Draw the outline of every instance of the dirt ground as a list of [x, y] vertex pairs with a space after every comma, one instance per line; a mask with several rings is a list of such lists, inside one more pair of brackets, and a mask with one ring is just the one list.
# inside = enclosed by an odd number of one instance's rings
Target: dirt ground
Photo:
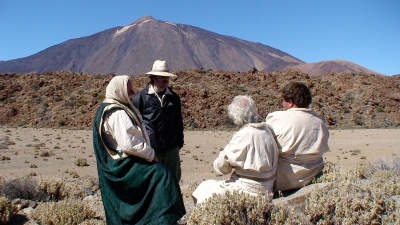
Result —
[[[90, 176], [97, 177], [96, 161], [92, 147], [92, 130], [46, 129], [0, 127], [0, 178], [8, 180], [28, 175], [33, 175], [60, 178], [71, 178], [75, 176], [83, 177]], [[389, 157], [400, 156], [400, 129], [366, 129], [362, 130], [331, 130], [329, 142], [330, 151], [324, 155], [325, 161], [334, 163], [342, 170], [350, 170], [360, 163], [367, 160], [371, 161], [382, 156]], [[189, 213], [194, 207], [191, 197], [191, 193], [200, 182], [206, 179], [224, 179], [228, 177], [217, 177], [213, 170], [212, 163], [219, 153], [231, 138], [235, 131], [185, 131], [185, 144], [181, 151], [182, 179], [180, 183], [184, 198], [186, 209]], [[78, 166], [77, 161], [87, 160], [87, 166]]]
[[[92, 131], [86, 130], [16, 128], [0, 127], [0, 176], [6, 179], [10, 179], [34, 173], [38, 175], [62, 178], [71, 178], [72, 171], [81, 177], [89, 175], [97, 177], [96, 163], [92, 147]], [[383, 156], [391, 156], [400, 155], [400, 129], [366, 129], [364, 130], [331, 130], [329, 142], [330, 151], [324, 155], [325, 161], [336, 163], [341, 169], [346, 170], [353, 168], [357, 163]], [[185, 131], [185, 144], [181, 151], [182, 173], [182, 184], [187, 184], [191, 182], [207, 179], [216, 178], [212, 166], [212, 162], [230, 139], [235, 131]], [[88, 166], [76, 166], [77, 159], [86, 159]]]

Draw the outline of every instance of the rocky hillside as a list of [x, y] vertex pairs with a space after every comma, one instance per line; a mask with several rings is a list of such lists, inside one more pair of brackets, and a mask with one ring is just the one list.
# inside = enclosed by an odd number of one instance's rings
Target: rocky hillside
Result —
[[[179, 76], [171, 81], [171, 86], [181, 97], [183, 105], [183, 113], [186, 129], [225, 129], [233, 127], [226, 116], [226, 107], [235, 95], [251, 95], [259, 108], [259, 114], [263, 119], [269, 112], [281, 110], [280, 88], [289, 80], [305, 82], [312, 90], [313, 98], [312, 108], [325, 118], [331, 129], [362, 128], [400, 128], [400, 76], [388, 76], [342, 73], [331, 74], [320, 77], [312, 77], [298, 71], [276, 72], [272, 73], [252, 71], [246, 72], [233, 72], [206, 70], [187, 70], [174, 72]], [[32, 127], [58, 127], [83, 129], [90, 129], [95, 110], [104, 97], [106, 87], [112, 75], [93, 75], [78, 73], [56, 72], [41, 74], [0, 74], [0, 125]], [[133, 77], [136, 90], [142, 89], [149, 79], [145, 76]]]

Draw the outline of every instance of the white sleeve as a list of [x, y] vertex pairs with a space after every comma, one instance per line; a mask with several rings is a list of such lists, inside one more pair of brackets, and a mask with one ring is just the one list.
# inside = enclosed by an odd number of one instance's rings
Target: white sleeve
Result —
[[125, 153], [125, 154], [134, 155], [144, 159], [150, 162], [154, 159], [154, 150], [147, 144], [140, 128], [133, 124], [131, 120], [127, 114], [124, 110], [117, 110], [112, 112], [107, 119], [105, 125], [105, 129], [112, 134], [113, 138], [116, 142], [117, 146], [116, 150], [119, 150]]
[[247, 143], [243, 142], [243, 137], [241, 132], [239, 131], [234, 134], [232, 138], [229, 142], [220, 153], [217, 159], [213, 162], [214, 169], [217, 173], [221, 174], [226, 174], [231, 172], [234, 166], [235, 167], [242, 167], [243, 165], [244, 154], [246, 153], [246, 144]]
[[218, 175], [221, 175], [230, 173], [232, 171], [232, 167], [229, 162], [226, 156], [224, 151], [221, 151], [218, 157], [213, 163], [214, 170], [215, 170]]

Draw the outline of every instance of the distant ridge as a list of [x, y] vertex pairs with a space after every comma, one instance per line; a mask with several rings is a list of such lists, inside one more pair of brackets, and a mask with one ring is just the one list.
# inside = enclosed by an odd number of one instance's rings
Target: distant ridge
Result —
[[296, 69], [314, 76], [324, 75], [333, 72], [354, 72], [380, 74], [366, 68], [350, 62], [337, 60], [307, 64], [303, 61], [278, 49], [265, 45], [215, 33], [193, 26], [158, 20], [150, 16], [143, 16], [136, 21], [126, 26], [120, 26], [112, 28], [84, 37], [69, 40], [50, 47], [28, 57], [0, 62], [0, 73], [42, 73], [59, 71], [78, 72], [93, 74], [125, 74], [138, 76], [150, 70], [155, 59], [167, 60], [171, 71], [183, 70], [202, 69], [220, 70], [240, 72], [255, 71], [273, 72], [274, 71]]
[[374, 71], [373, 71], [354, 63], [345, 60], [341, 60], [337, 59], [338, 60], [329, 60], [318, 62], [301, 64], [293, 66], [287, 66], [281, 70], [295, 70], [297, 69], [304, 73], [306, 73], [310, 76], [318, 76], [325, 75], [331, 73], [361, 73], [368, 74], [383, 75], [379, 73]]

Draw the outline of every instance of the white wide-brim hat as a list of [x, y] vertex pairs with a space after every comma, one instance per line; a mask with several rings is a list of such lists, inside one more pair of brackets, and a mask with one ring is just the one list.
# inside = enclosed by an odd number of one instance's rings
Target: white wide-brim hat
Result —
[[170, 73], [169, 70], [168, 66], [166, 62], [167, 61], [157, 60], [153, 63], [153, 65], [152, 69], [150, 72], [144, 73], [148, 75], [165, 76], [172, 77], [176, 77], [177, 75]]

